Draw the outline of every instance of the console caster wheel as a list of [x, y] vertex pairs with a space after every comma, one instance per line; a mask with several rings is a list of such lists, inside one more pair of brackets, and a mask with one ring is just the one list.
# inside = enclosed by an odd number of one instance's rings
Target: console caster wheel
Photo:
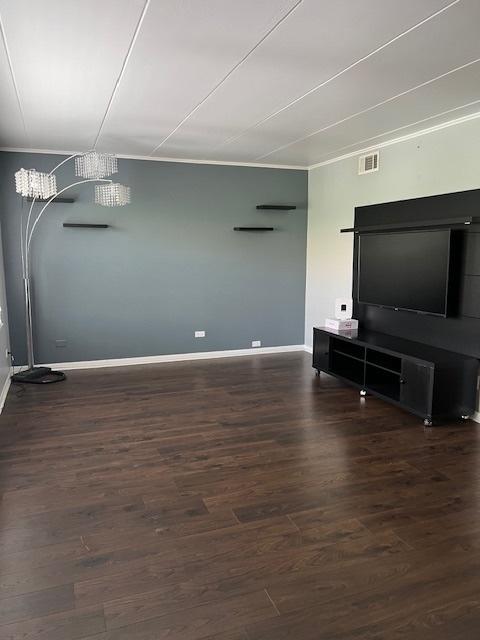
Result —
[[461, 420], [464, 421], [468, 421], [470, 417], [469, 415], [461, 415]]
[[433, 424], [432, 420], [428, 418], [425, 418], [423, 422], [424, 426], [427, 427], [431, 427]]
[[360, 396], [363, 397], [367, 396], [367, 391], [363, 389], [361, 390], [360, 391]]
[[320, 371], [318, 370], [316, 370], [315, 375], [317, 377], [321, 376], [320, 375]]

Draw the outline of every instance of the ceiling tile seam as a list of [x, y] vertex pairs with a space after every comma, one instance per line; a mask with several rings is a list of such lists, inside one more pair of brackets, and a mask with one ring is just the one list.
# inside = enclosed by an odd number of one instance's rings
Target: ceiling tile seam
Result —
[[8, 64], [9, 69], [17, 101], [17, 105], [19, 110], [23, 128], [25, 139], [27, 145], [30, 141], [27, 131], [25, 116], [22, 105], [20, 94], [18, 87], [8, 44], [5, 27], [2, 16], [0, 11], [0, 31], [2, 38], [4, 46]]
[[[322, 161], [307, 166], [309, 170], [316, 168], [375, 150], [432, 133], [443, 129], [462, 124], [466, 122], [480, 118], [480, 111], [457, 118], [413, 132], [375, 144], [374, 144]], [[433, 115], [415, 122], [390, 130], [384, 132], [370, 138], [365, 139], [351, 145], [343, 146], [330, 153], [336, 153], [354, 146], [357, 144], [363, 144], [380, 137], [394, 133], [406, 128], [414, 126], [473, 105], [480, 104], [480, 100], [476, 100]]]
[[445, 77], [453, 74], [470, 66], [480, 62], [480, 58], [471, 61], [419, 84], [362, 110], [310, 133], [309, 134], [296, 139], [254, 159], [254, 161], [258, 161], [275, 153], [307, 139], [344, 123], [379, 107], [394, 101], [419, 89], [435, 82]]
[[357, 66], [403, 37], [414, 31], [460, 2], [462, 0], [454, 0], [452, 2], [396, 36], [346, 67], [329, 78], [295, 99], [286, 105], [265, 117], [241, 132], [214, 146], [211, 150], [214, 151], [222, 147], [230, 144], [242, 137], [248, 132], [257, 128], [266, 122], [292, 107], [299, 102]]
[[[217, 165], [224, 166], [254, 167], [257, 168], [276, 169], [295, 170], [308, 171], [308, 165], [298, 165], [280, 164], [226, 161], [207, 159], [194, 159], [186, 158], [166, 157], [157, 156], [159, 157], [124, 154], [115, 154], [117, 158], [154, 162], [162, 162], [188, 164]], [[59, 150], [31, 148], [7, 147], [0, 147], [0, 152], [25, 153], [51, 155], [58, 155], [69, 156], [78, 152], [73, 150]]]
[[304, 0], [298, 0], [295, 5], [274, 24], [261, 38], [230, 70], [208, 93], [179, 123], [151, 152], [149, 155], [152, 155], [172, 137], [205, 102], [207, 102], [220, 87], [253, 53], [258, 48], [297, 8]]
[[[376, 149], [384, 148], [447, 128], [459, 125], [480, 118], [480, 111], [463, 116], [407, 134], [366, 147], [310, 165], [286, 165], [248, 162], [221, 161], [163, 157], [158, 157], [117, 154], [117, 158], [132, 159], [144, 161], [215, 165], [228, 166], [238, 166], [294, 170], [311, 170], [366, 153]], [[60, 155], [70, 155], [75, 151], [8, 147], [0, 147], [0, 152], [30, 153]], [[453, 112], [471, 105], [476, 104], [480, 101], [475, 101], [432, 116], [419, 122], [434, 118], [444, 114]], [[406, 127], [413, 126], [417, 123], [412, 123]], [[384, 135], [389, 132], [385, 132], [376, 137]]]
[[150, 4], [150, 0], [145, 0], [141, 15], [138, 21], [133, 35], [131, 40], [119, 74], [116, 81], [111, 95], [109, 100], [98, 131], [93, 144], [93, 148], [95, 149], [97, 145], [104, 126], [109, 113], [118, 90], [136, 41], [141, 29], [145, 17]]

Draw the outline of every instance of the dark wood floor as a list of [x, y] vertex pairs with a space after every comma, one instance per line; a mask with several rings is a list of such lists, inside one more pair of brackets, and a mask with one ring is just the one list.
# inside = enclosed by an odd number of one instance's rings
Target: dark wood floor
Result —
[[71, 372], [67, 382], [45, 387], [12, 388], [0, 424], [1, 485], [0, 592], [1, 640], [330, 640], [337, 639], [372, 640], [477, 640], [480, 636], [480, 453], [478, 424], [469, 423], [424, 430], [420, 420], [374, 398], [360, 399], [358, 393], [327, 376], [315, 377], [307, 354], [291, 354], [139, 367]]

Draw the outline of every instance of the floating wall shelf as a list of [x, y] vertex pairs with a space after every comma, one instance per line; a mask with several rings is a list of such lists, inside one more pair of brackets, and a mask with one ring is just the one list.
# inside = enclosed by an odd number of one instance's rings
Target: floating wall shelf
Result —
[[109, 228], [109, 224], [97, 223], [63, 223], [63, 227], [68, 228], [85, 228], [104, 229]]
[[274, 227], [234, 227], [235, 232], [236, 231], [257, 231], [261, 232], [270, 231], [274, 231]]
[[[75, 202], [75, 198], [64, 198], [60, 197], [52, 200], [51, 202], [54, 203], [70, 204]], [[37, 198], [36, 197], [35, 202], [42, 203], [44, 203], [49, 201], [49, 199]], [[32, 202], [34, 198], [30, 197], [26, 197], [28, 202]]]
[[297, 206], [293, 205], [274, 205], [262, 204], [256, 206], [257, 211], [258, 210], [275, 210], [284, 211], [295, 210]]

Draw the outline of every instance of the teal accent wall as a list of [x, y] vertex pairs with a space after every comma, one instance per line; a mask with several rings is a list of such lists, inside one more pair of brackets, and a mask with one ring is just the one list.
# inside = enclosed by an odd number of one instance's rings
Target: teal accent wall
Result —
[[[118, 181], [132, 186], [132, 205], [111, 209], [93, 205], [93, 184], [77, 186], [64, 195], [76, 197], [75, 204], [52, 204], [40, 223], [32, 245], [35, 350], [37, 363], [89, 360], [248, 348], [253, 340], [261, 340], [263, 346], [303, 344], [307, 215], [307, 171], [179, 163], [119, 159]], [[48, 171], [63, 158], [53, 155], [1, 152], [0, 157], [0, 208], [12, 347], [17, 364], [25, 362], [24, 318], [19, 243], [20, 208], [29, 206], [15, 193], [13, 175], [20, 166]], [[289, 203], [297, 205], [297, 210], [289, 213], [256, 211], [255, 206], [262, 203]], [[112, 226], [105, 230], [64, 229], [63, 222], [101, 222]], [[57, 174], [59, 188], [75, 180], [73, 162], [68, 162]], [[275, 226], [275, 232], [253, 233], [233, 232], [233, 226]], [[206, 338], [194, 339], [194, 330], [206, 330]], [[66, 341], [64, 346], [57, 346], [57, 341]]]

